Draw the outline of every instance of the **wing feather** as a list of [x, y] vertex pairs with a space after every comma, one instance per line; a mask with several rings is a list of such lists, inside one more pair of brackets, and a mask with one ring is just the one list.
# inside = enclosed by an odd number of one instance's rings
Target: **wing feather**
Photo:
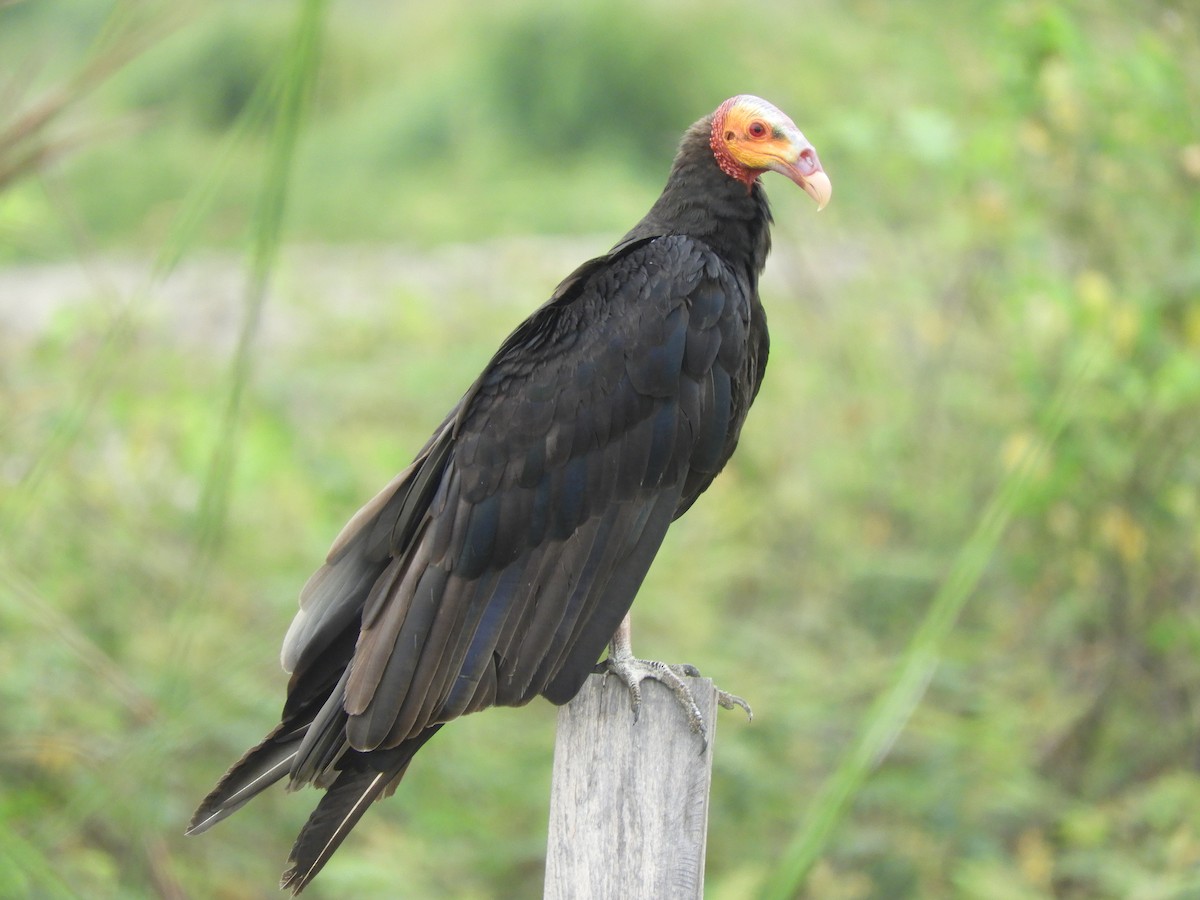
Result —
[[418, 583], [428, 570], [422, 543], [414, 557], [400, 559], [402, 576], [396, 579], [393, 588], [381, 590], [361, 628], [354, 653], [356, 662], [352, 667], [345, 698], [346, 710], [353, 715], [363, 712], [383, 676], [391, 652], [376, 652], [375, 647], [390, 648], [394, 645], [411, 607], [416, 602]]
[[521, 705], [539, 694], [558, 704], [574, 696], [628, 610], [673, 519], [687, 509], [727, 461], [765, 366], [768, 342], [750, 271], [733, 271], [703, 242], [683, 235], [651, 235], [622, 241], [609, 255], [582, 265], [558, 287], [551, 299], [516, 329], [411, 464], [351, 518], [304, 589], [280, 656], [291, 676], [282, 725], [231, 770], [197, 812], [191, 828], [200, 831], [231, 812], [272, 781], [290, 775], [289, 788], [311, 783], [329, 790], [298, 838], [283, 885], [297, 892], [316, 874], [372, 801], [393, 791], [416, 750], [446, 721], [491, 705]]
[[439, 567], [430, 565], [421, 572], [410, 595], [395, 598], [391, 606], [401, 611], [395, 616], [389, 615], [391, 608], [381, 618], [381, 627], [376, 635], [365, 628], [350, 671], [358, 668], [360, 659], [364, 665], [383, 660], [383, 667], [378, 681], [367, 700], [364, 682], [361, 694], [347, 692], [347, 710], [351, 711], [350, 698], [366, 699], [365, 705], [355, 702], [350, 721], [348, 733], [351, 745], [360, 750], [374, 749], [382, 744], [392, 731], [399, 707], [412, 686], [422, 648], [440, 611], [444, 616], [458, 597], [446, 590], [451, 581], [449, 573]]
[[[582, 616], [578, 627], [559, 651], [559, 660], [553, 671], [549, 672], [547, 686], [540, 692], [553, 703], [562, 704], [573, 698], [594, 666], [600, 652], [611, 638], [628, 609], [658, 550], [674, 515], [677, 498], [668, 494], [659, 497], [654, 503], [639, 511], [639, 520], [635, 525], [641, 536], [624, 557], [620, 566], [614, 567], [603, 595], [594, 598], [588, 614]], [[623, 604], [609, 603], [609, 597], [628, 597], [628, 602]]]
[[[344, 725], [327, 716], [325, 726], [344, 728], [346, 745], [356, 751], [397, 746], [433, 725], [489, 703], [521, 704], [542, 692], [561, 703], [585, 677], [633, 599], [676, 511], [691, 500], [684, 492], [714, 475], [736, 411], [720, 353], [745, 342], [728, 333], [730, 296], [749, 302], [732, 273], [711, 263], [709, 251], [688, 238], [666, 238], [630, 247], [625, 257], [583, 270], [547, 305], [513, 334], [417, 461], [361, 512], [336, 544], [335, 571], [318, 574], [321, 628], [304, 626], [293, 644], [302, 646], [361, 615], [361, 627], [340, 700], [348, 720]], [[326, 600], [327, 585], [343, 585], [360, 597], [355, 605]], [[371, 572], [366, 565], [384, 536], [391, 556]], [[693, 465], [714, 471], [697, 482]]]

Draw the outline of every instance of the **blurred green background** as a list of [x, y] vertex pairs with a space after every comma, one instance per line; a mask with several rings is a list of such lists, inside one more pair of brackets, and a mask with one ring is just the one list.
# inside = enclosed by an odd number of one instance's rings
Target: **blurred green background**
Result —
[[[363, 0], [182, 3], [33, 0], [0, 6], [0, 897], [270, 897], [292, 839], [317, 797], [273, 790], [200, 839], [181, 835], [191, 810], [225, 768], [276, 721], [285, 681], [275, 657], [299, 588], [347, 517], [407, 462], [507, 332], [580, 261], [609, 247], [654, 201], [681, 130], [735, 92], [759, 93], [784, 108], [817, 147], [836, 190], [825, 212], [781, 178], [767, 181], [778, 221], [764, 294], [774, 337], [769, 375], [730, 468], [672, 533], [635, 607], [640, 654], [692, 663], [755, 705], [753, 725], [726, 714], [717, 741], [707, 871], [708, 897], [858, 898], [1184, 898], [1200, 894], [1200, 14], [1187, 2], [684, 2], [677, 0], [425, 4]], [[555, 710], [537, 705], [462, 720], [420, 754], [400, 792], [368, 815], [308, 896], [540, 897]], [[866, 756], [841, 793], [826, 787], [857, 745]]]

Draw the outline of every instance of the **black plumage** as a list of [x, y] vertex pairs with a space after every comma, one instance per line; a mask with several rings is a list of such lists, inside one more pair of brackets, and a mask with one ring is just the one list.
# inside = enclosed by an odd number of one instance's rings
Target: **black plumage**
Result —
[[[286, 776], [293, 788], [309, 782], [328, 791], [296, 841], [283, 885], [299, 892], [327, 860], [371, 801], [394, 790], [416, 751], [447, 721], [492, 705], [520, 706], [540, 695], [560, 705], [574, 697], [626, 614], [670, 525], [707, 487], [731, 455], [767, 362], [768, 335], [756, 284], [768, 252], [770, 213], [758, 176], [770, 166], [731, 139], [757, 119], [791, 126], [779, 152], [793, 169], [814, 154], [787, 117], [756, 97], [733, 98], [686, 132], [665, 189], [648, 214], [607, 254], [582, 265], [507, 340], [410, 466], [353, 517], [301, 594], [301, 609], [285, 640], [282, 659], [291, 676], [280, 726], [233, 768], [199, 807], [188, 832], [204, 831], [270, 784]], [[817, 164], [790, 176], [821, 201], [828, 197], [828, 182]]]

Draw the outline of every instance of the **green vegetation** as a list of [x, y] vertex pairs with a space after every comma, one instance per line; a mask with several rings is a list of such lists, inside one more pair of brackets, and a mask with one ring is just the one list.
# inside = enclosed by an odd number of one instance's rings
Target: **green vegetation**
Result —
[[[692, 663], [755, 704], [755, 723], [721, 719], [706, 882], [711, 898], [1179, 898], [1200, 895], [1200, 52], [1196, 13], [1188, 4], [1098, 2], [707, 4], [613, 2], [425, 5], [372, 2], [209, 4], [44, 0], [0, 5], [0, 795], [0, 897], [269, 897], [291, 840], [315, 799], [271, 792], [204, 837], [184, 840], [182, 826], [215, 777], [275, 720], [285, 680], [274, 658], [300, 587], [348, 515], [407, 461], [502, 337], [573, 265], [620, 235], [653, 201], [680, 130], [732, 92], [759, 92], [790, 112], [819, 149], [836, 191], [827, 211], [776, 179], [776, 252], [764, 287], [774, 342], [770, 374], [731, 467], [673, 533], [637, 603], [639, 653]], [[467, 719], [438, 737], [309, 890], [312, 896], [519, 897], [539, 895], [554, 711], [537, 705]], [[49, 307], [40, 274], [83, 271], [85, 287]], [[308, 97], [304, 62], [314, 50], [320, 66]], [[125, 259], [145, 260], [135, 278], [113, 275]], [[273, 285], [258, 318], [257, 276]]]

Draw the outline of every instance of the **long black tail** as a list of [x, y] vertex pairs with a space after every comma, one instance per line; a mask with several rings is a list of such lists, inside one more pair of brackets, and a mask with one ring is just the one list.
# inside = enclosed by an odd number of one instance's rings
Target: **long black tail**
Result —
[[360, 753], [353, 751], [342, 759], [345, 766], [311, 815], [299, 834], [290, 854], [288, 864], [279, 886], [298, 895], [319, 872], [372, 803], [381, 796], [389, 795], [403, 776], [413, 756], [441, 726], [435, 725], [393, 749]]
[[221, 779], [196, 810], [185, 833], [189, 835], [201, 833], [237, 810], [256, 795], [288, 774], [307, 729], [307, 723], [298, 727], [294, 722], [284, 722], [264, 738], [262, 742], [248, 751]]

